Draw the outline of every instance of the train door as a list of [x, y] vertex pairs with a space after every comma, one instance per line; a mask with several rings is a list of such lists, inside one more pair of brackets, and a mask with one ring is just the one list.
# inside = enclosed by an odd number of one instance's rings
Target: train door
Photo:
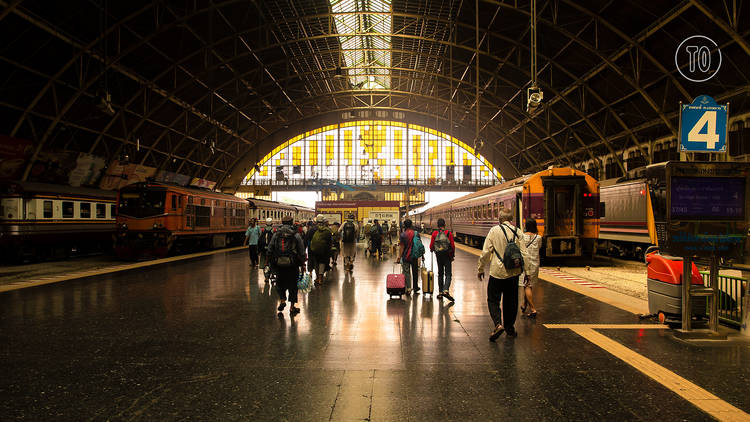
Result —
[[585, 176], [554, 176], [542, 178], [545, 202], [544, 215], [544, 234], [547, 244], [547, 256], [553, 256], [580, 255], [580, 238], [583, 234], [583, 189], [585, 182]]

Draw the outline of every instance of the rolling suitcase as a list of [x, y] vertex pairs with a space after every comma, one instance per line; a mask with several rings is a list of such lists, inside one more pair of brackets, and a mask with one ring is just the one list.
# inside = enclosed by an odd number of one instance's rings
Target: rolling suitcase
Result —
[[[401, 299], [401, 296], [406, 294], [406, 289], [405, 278], [404, 274], [395, 273], [387, 274], [386, 285], [388, 294], [390, 298], [397, 296]], [[395, 272], [395, 267], [391, 269]]]
[[434, 288], [434, 273], [432, 270], [432, 255], [431, 258], [431, 270], [428, 271], [424, 265], [424, 259], [423, 261], [423, 265], [421, 269], [422, 286], [422, 290], [423, 294], [428, 294], [432, 295]]

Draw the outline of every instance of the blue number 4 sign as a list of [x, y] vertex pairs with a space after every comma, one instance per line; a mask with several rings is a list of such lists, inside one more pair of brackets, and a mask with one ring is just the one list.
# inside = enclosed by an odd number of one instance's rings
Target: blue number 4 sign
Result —
[[684, 152], [722, 152], [726, 150], [727, 113], [728, 105], [719, 105], [710, 97], [704, 95], [697, 97], [690, 105], [682, 105], [680, 125], [680, 150]]

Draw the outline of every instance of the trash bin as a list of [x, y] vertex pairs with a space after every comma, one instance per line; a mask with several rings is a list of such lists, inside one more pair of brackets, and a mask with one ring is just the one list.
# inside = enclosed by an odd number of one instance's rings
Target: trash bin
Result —
[[[683, 258], [663, 255], [656, 251], [646, 255], [647, 269], [647, 280], [649, 313], [658, 315], [659, 323], [681, 323]], [[693, 297], [691, 301], [692, 315], [707, 317], [706, 297]], [[692, 286], [704, 287], [703, 279], [696, 265], [692, 262]]]

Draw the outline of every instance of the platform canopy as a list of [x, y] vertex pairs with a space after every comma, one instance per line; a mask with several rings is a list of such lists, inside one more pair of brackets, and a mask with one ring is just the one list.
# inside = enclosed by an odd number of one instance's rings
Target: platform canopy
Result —
[[[31, 181], [54, 153], [68, 154], [57, 166], [84, 158], [109, 168], [131, 166], [121, 174], [163, 174], [167, 178], [191, 178], [229, 190], [235, 189], [264, 157], [295, 136], [327, 125], [366, 120], [386, 120], [418, 125], [445, 133], [475, 149], [506, 178], [552, 166], [576, 166], [592, 160], [601, 164], [609, 155], [612, 165], [624, 171], [628, 150], [648, 165], [654, 141], [678, 138], [678, 106], [703, 93], [730, 105], [730, 127], [749, 112], [750, 8], [744, 1], [540, 0], [536, 2], [537, 83], [545, 96], [539, 109], [527, 112], [527, 91], [532, 82], [531, 2], [527, 1], [468, 0], [239, 0], [157, 1], [75, 0], [60, 1], [0, 0], [0, 21], [2, 76], [0, 81], [4, 172]], [[675, 55], [684, 39], [699, 34], [716, 42], [709, 55], [721, 52], [721, 67], [710, 80], [695, 83], [681, 74]]]

